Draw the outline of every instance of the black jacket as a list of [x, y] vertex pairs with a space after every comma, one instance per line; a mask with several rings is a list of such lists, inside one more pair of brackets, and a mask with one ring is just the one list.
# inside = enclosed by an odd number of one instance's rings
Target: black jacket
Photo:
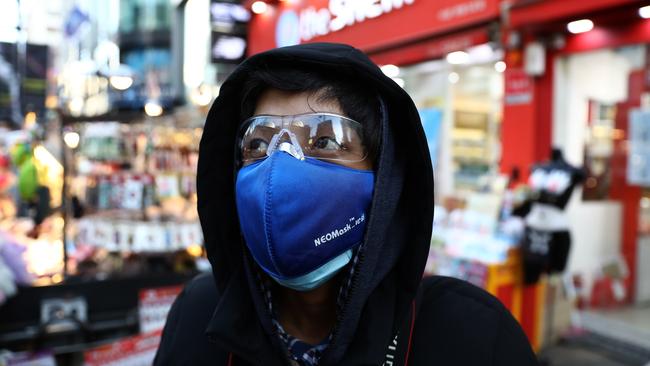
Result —
[[347, 299], [339, 315], [330, 345], [321, 358], [320, 365], [403, 365], [406, 361], [413, 366], [436, 365], [537, 365], [535, 357], [521, 328], [499, 301], [482, 290], [461, 281], [442, 277], [422, 278], [430, 241], [433, 213], [433, 177], [428, 148], [417, 110], [409, 96], [362, 53], [348, 46], [332, 44], [310, 44], [277, 49], [255, 55], [240, 65], [224, 84], [208, 115], [200, 145], [198, 175], [198, 208], [209, 259], [213, 267], [213, 276], [203, 275], [190, 282], [176, 301], [169, 315], [155, 365], [287, 365], [255, 278], [253, 266], [241, 238], [234, 196], [235, 168], [235, 140], [240, 114], [240, 90], [251, 68], [272, 68], [276, 65], [308, 65], [355, 80], [378, 92], [383, 102], [381, 128], [381, 147], [376, 168], [375, 192], [370, 210], [363, 248]]

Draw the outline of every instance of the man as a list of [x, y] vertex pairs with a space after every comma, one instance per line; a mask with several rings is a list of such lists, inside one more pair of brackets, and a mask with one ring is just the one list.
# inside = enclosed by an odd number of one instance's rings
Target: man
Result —
[[498, 300], [463, 281], [439, 277], [421, 280], [428, 252], [433, 214], [433, 178], [429, 154], [416, 107], [408, 95], [357, 49], [337, 44], [310, 44], [277, 49], [253, 56], [239, 67], [224, 84], [207, 118], [201, 145], [198, 173], [198, 207], [213, 276], [202, 275], [187, 285], [170, 312], [155, 364], [163, 365], [537, 365], [535, 357], [520, 327]]

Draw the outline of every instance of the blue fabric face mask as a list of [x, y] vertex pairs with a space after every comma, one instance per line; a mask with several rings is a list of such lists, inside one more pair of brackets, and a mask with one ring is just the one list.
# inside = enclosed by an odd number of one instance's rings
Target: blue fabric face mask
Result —
[[368, 209], [370, 205], [374, 188], [374, 172], [355, 169], [311, 158], [299, 159], [284, 151], [276, 151], [270, 157], [242, 168], [238, 174], [236, 184], [236, 201], [241, 229], [246, 243], [257, 264], [281, 285], [300, 291], [315, 289], [331, 278], [350, 261], [353, 248], [363, 240]]

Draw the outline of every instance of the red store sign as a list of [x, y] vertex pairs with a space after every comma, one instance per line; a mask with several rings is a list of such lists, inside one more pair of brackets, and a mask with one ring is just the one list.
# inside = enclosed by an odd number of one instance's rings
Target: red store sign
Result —
[[380, 65], [384, 64], [407, 65], [423, 61], [421, 60], [433, 59], [442, 57], [451, 52], [456, 51], [463, 50], [476, 45], [487, 43], [489, 39], [488, 33], [484, 26], [477, 28], [447, 35], [438, 36], [423, 42], [419, 42], [412, 45], [396, 48], [370, 55], [371, 59], [376, 63]]
[[504, 101], [506, 105], [512, 105], [527, 104], [531, 103], [533, 96], [533, 82], [530, 76], [527, 75], [523, 69], [520, 68], [516, 69], [510, 69], [505, 72], [505, 92]]
[[350, 44], [367, 52], [391, 47], [404, 42], [420, 39], [466, 26], [496, 19], [499, 15], [499, 0], [399, 0], [286, 0], [270, 8], [263, 14], [255, 16], [251, 22], [249, 33], [249, 54], [254, 54], [272, 48], [308, 42], [341, 42]]

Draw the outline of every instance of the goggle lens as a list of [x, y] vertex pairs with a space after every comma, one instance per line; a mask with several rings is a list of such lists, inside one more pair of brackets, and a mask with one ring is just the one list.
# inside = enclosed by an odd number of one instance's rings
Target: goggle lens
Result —
[[[243, 123], [240, 135], [240, 143], [241, 161], [245, 164], [268, 157], [273, 152], [272, 141], [277, 141], [277, 137], [293, 144], [297, 143], [305, 156], [333, 162], [356, 162], [364, 160], [367, 154], [363, 141], [363, 129], [360, 123], [343, 116], [327, 113], [314, 113], [289, 116], [254, 116]], [[283, 131], [289, 131], [291, 136]], [[276, 140], [272, 139], [277, 135]]]

